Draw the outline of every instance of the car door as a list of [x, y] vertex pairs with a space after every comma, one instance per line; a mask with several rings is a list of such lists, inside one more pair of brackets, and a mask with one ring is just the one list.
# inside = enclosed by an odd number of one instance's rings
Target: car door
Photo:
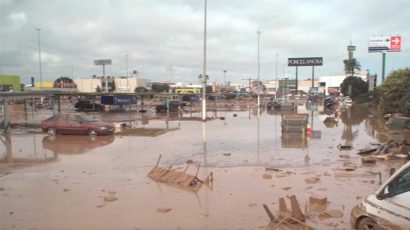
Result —
[[64, 134], [67, 133], [68, 129], [67, 122], [68, 124], [68, 115], [64, 114], [60, 114], [55, 121], [54, 125], [58, 133]]
[[70, 114], [69, 116], [68, 129], [69, 134], [83, 134], [85, 129], [85, 125], [84, 122], [79, 115], [74, 114]]

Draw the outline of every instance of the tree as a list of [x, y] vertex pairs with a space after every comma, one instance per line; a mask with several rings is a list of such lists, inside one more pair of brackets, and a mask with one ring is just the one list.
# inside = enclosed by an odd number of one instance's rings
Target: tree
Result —
[[169, 86], [168, 84], [160, 83], [153, 83], [151, 89], [152, 87], [152, 91], [155, 92], [161, 93], [166, 92], [168, 92], [170, 87]]
[[76, 88], [76, 86], [73, 80], [70, 78], [66, 76], [61, 76], [54, 81], [53, 86], [53, 87], [58, 88]]
[[135, 93], [145, 93], [149, 91], [144, 87], [140, 86], [138, 88], [137, 86], [134, 90]]
[[[251, 83], [253, 91], [256, 92], [258, 91], [258, 80], [253, 80], [255, 81], [251, 81], [253, 82]], [[261, 82], [263, 81], [259, 81], [259, 92], [261, 93], [265, 92], [266, 88], [266, 86]]]
[[358, 60], [354, 58], [350, 60], [348, 59], [344, 60], [345, 71], [346, 75], [351, 74], [352, 78], [354, 76], [355, 70], [361, 71], [361, 66], [359, 61], [356, 61]]
[[111, 86], [111, 92], [114, 92], [116, 89], [116, 85], [114, 80], [113, 78], [110, 84]]
[[97, 85], [96, 90], [97, 93], [102, 92], [102, 90], [100, 86], [98, 86]]
[[368, 92], [368, 85], [365, 81], [358, 77], [354, 77], [350, 76], [350, 77], [345, 78], [341, 85], [341, 93], [346, 96], [350, 96], [352, 99], [352, 100], [356, 99], [359, 95], [364, 94]]
[[377, 88], [376, 93], [377, 100], [382, 110], [386, 113], [401, 113], [406, 116], [410, 116], [410, 68], [405, 68], [394, 71], [390, 74], [380, 87]]

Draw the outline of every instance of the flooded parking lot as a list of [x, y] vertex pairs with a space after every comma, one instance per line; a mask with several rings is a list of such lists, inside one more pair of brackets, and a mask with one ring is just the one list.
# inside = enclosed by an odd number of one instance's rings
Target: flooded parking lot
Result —
[[[209, 112], [207, 116], [215, 118], [205, 122], [199, 121], [200, 113], [185, 113], [181, 115], [156, 115], [152, 110], [145, 113], [91, 113], [94, 117], [107, 121], [121, 121], [131, 128], [113, 135], [95, 137], [67, 135], [49, 136], [38, 128], [13, 128], [9, 135], [2, 135], [0, 170], [0, 229], [271, 229], [275, 227], [264, 210], [263, 204], [267, 205], [276, 217], [279, 209], [279, 198], [283, 197], [289, 204], [289, 196], [296, 195], [302, 210], [308, 218], [307, 224], [318, 229], [350, 229], [350, 212], [353, 207], [379, 186], [389, 175], [390, 167], [398, 168], [405, 160], [379, 160], [374, 164], [363, 164], [358, 151], [392, 139], [398, 141], [405, 139], [410, 143], [408, 134], [388, 131], [383, 128], [383, 122], [368, 114], [366, 107], [345, 108], [337, 113], [326, 111], [320, 106], [310, 107], [300, 105], [297, 112], [308, 114], [310, 132], [307, 137], [292, 136], [282, 132], [282, 112], [261, 110], [259, 117], [257, 107], [236, 111]], [[198, 178], [204, 178], [213, 172], [213, 182], [203, 185], [195, 191], [152, 180], [147, 175], [156, 164], [161, 154], [160, 167], [168, 167], [194, 175], [198, 172]], [[327, 202], [323, 210], [315, 211], [307, 207], [310, 197], [326, 198]], [[51, 111], [38, 111], [28, 119], [39, 121], [51, 115]], [[336, 217], [320, 215], [327, 209], [342, 213]], [[329, 116], [335, 120], [332, 124], [324, 122]]]

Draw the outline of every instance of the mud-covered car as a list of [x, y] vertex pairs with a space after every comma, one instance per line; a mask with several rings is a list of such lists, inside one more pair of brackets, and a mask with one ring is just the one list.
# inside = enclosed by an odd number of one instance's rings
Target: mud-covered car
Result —
[[181, 109], [186, 106], [186, 103], [181, 101], [170, 101], [167, 103], [166, 101], [165, 103], [161, 105], [157, 105], [155, 108], [157, 112], [165, 112], [169, 109], [170, 112], [175, 112], [179, 110], [177, 109]]
[[366, 199], [352, 209], [351, 214], [351, 224], [353, 229], [366, 230], [370, 229], [381, 230], [387, 229], [391, 230], [398, 229], [410, 229], [410, 162], [409, 162], [403, 166], [395, 173], [374, 193], [366, 197]]
[[43, 131], [51, 135], [60, 134], [78, 134], [101, 135], [112, 134], [115, 130], [114, 124], [104, 122], [96, 121], [91, 117], [84, 114], [58, 114], [46, 119], [41, 122], [41, 127]]

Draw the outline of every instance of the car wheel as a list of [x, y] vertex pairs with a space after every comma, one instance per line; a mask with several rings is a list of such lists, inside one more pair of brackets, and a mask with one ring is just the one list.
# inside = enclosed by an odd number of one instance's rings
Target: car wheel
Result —
[[373, 219], [366, 217], [365, 217], [359, 221], [358, 228], [356, 229], [361, 230], [379, 230], [381, 229]]
[[47, 133], [50, 135], [56, 135], [57, 134], [57, 130], [53, 127], [49, 127], [47, 130]]
[[89, 135], [92, 136], [96, 136], [98, 134], [96, 130], [94, 129], [90, 129], [88, 132]]

